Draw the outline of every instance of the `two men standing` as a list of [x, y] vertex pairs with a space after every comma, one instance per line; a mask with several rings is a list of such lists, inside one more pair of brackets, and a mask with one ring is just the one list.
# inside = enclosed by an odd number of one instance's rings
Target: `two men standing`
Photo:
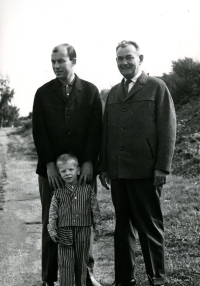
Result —
[[[164, 237], [163, 218], [160, 203], [160, 198], [162, 187], [166, 182], [166, 177], [170, 171], [175, 141], [176, 123], [174, 106], [169, 92], [163, 81], [149, 76], [140, 70], [143, 59], [139, 47], [135, 42], [123, 41], [117, 47], [117, 64], [120, 72], [124, 78], [121, 83], [113, 87], [110, 91], [107, 99], [104, 116], [102, 142], [99, 166], [102, 185], [108, 189], [108, 183], [111, 178], [111, 193], [116, 215], [116, 226], [114, 238], [115, 254], [115, 286], [132, 286], [136, 284], [134, 271], [135, 263], [135, 249], [136, 229], [138, 232], [150, 285], [165, 285]], [[55, 47], [52, 53], [52, 65], [56, 78], [38, 89], [35, 97], [33, 111], [33, 135], [39, 159], [37, 169], [42, 206], [43, 233], [42, 238], [42, 278], [52, 286], [57, 279], [57, 246], [51, 241], [47, 231], [48, 215], [53, 188], [58, 189], [63, 183], [55, 167], [55, 161], [58, 156], [65, 153], [72, 152], [78, 157], [81, 167], [80, 183], [85, 183], [92, 180], [100, 148], [102, 117], [102, 109], [97, 88], [92, 84], [82, 80], [75, 75], [73, 70], [76, 63], [76, 54], [73, 47], [67, 44]], [[93, 260], [92, 254], [88, 267], [93, 285], [98, 285], [92, 275]]]
[[116, 215], [116, 225], [114, 237], [115, 255], [115, 286], [132, 286], [136, 284], [134, 271], [135, 263], [135, 249], [136, 229], [138, 232], [139, 238], [149, 281], [151, 285], [164, 285], [165, 279], [164, 238], [163, 218], [160, 203], [161, 188], [166, 181], [166, 177], [170, 170], [175, 142], [176, 126], [175, 112], [173, 102], [169, 92], [163, 81], [149, 76], [140, 70], [143, 59], [139, 46], [135, 42], [127, 41], [122, 41], [116, 48], [118, 70], [124, 77], [121, 83], [113, 87], [109, 92], [105, 108], [103, 126], [103, 133], [100, 160], [100, 178], [102, 185], [108, 189], [107, 183], [111, 180], [111, 193]]
[[[65, 153], [73, 153], [78, 159], [81, 168], [81, 172], [79, 182], [84, 185], [88, 182], [93, 182], [95, 186], [95, 178], [97, 159], [99, 153], [102, 127], [102, 107], [98, 89], [94, 85], [79, 78], [74, 72], [74, 67], [76, 63], [76, 51], [71, 45], [65, 44], [54, 47], [51, 57], [52, 66], [57, 78], [47, 83], [38, 89], [35, 96], [33, 108], [33, 136], [38, 156], [38, 161], [36, 173], [39, 175], [39, 188], [42, 206], [42, 275], [43, 285], [53, 286], [55, 281], [57, 281], [57, 244], [51, 240], [47, 229], [51, 199], [53, 194], [53, 189], [58, 189], [63, 186], [63, 182], [56, 168], [55, 162], [57, 157]], [[92, 285], [99, 286], [92, 274], [94, 261], [91, 246], [90, 251], [90, 259], [88, 265], [88, 279], [87, 284]]]

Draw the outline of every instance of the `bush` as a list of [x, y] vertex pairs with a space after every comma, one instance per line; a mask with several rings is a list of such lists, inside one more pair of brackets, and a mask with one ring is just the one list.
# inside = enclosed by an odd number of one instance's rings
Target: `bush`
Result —
[[22, 129], [27, 130], [31, 129], [32, 127], [32, 119], [28, 119], [21, 121], [21, 123]]
[[186, 58], [184, 59], [180, 59], [177, 61], [173, 61], [172, 64], [172, 72], [169, 74], [163, 74], [162, 78], [168, 87], [170, 91], [174, 101], [175, 105], [177, 106], [185, 104], [190, 101], [192, 97], [200, 96], [200, 62], [194, 60], [190, 58]]

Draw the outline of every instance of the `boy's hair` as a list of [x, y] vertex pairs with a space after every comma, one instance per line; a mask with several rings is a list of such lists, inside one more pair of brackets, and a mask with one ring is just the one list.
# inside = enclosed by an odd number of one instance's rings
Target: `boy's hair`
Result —
[[69, 153], [61, 155], [57, 158], [56, 163], [57, 168], [59, 168], [59, 165], [61, 165], [68, 162], [68, 161], [73, 160], [76, 162], [77, 166], [79, 165], [77, 157], [75, 155]]

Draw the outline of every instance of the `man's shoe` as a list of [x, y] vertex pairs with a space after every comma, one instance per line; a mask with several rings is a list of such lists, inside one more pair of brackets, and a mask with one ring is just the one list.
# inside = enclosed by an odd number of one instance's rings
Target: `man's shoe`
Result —
[[117, 286], [132, 286], [136, 285], [136, 279], [134, 278], [130, 281], [126, 281], [116, 282], [112, 285]]
[[86, 285], [89, 286], [103, 286], [99, 283], [98, 283], [94, 277], [95, 276], [90, 276], [87, 278]]
[[133, 286], [136, 285], [136, 279], [134, 278], [127, 284], [125, 285], [129, 286]]
[[[130, 281], [122, 281], [118, 282], [116, 281], [112, 284], [109, 286], [132, 286], [136, 285], [136, 279], [134, 278]], [[105, 284], [106, 286], [108, 285], [106, 284]]]
[[54, 286], [54, 282], [42, 282], [41, 286]]

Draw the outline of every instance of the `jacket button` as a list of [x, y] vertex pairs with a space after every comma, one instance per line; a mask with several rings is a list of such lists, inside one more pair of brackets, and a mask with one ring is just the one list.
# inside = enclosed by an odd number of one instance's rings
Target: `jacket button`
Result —
[[125, 129], [123, 128], [119, 129], [122, 131]]
[[72, 134], [70, 133], [72, 132], [68, 132], [68, 135]]
[[128, 110], [124, 109], [121, 111], [125, 112]]
[[123, 151], [124, 148], [122, 147], [120, 147], [120, 151]]

